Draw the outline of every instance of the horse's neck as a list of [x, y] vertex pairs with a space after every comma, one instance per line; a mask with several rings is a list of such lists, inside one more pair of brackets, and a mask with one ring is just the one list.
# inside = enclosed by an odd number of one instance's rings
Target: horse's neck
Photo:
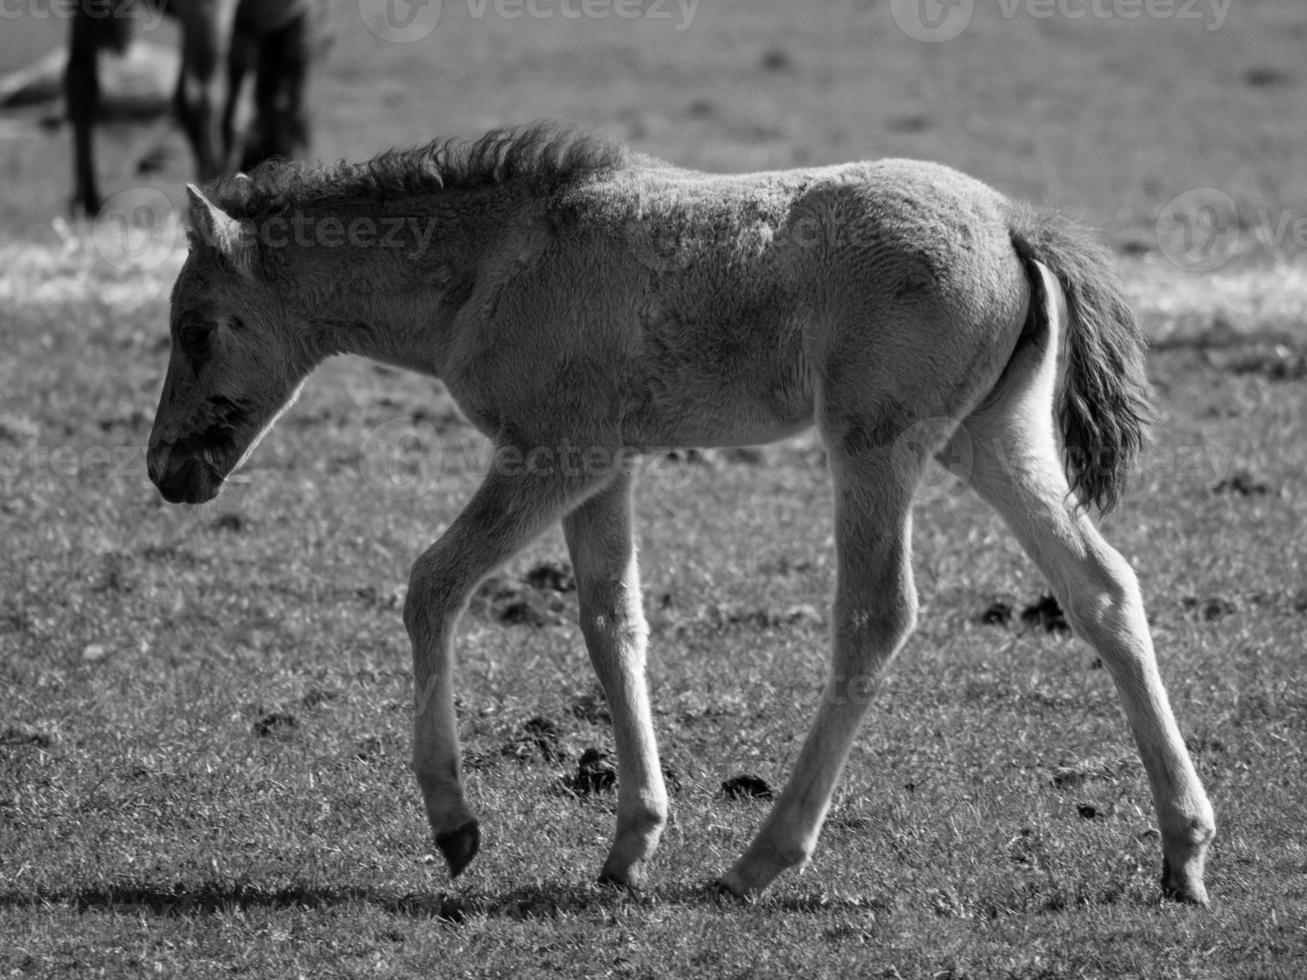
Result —
[[[279, 244], [285, 248], [283, 279], [297, 294], [294, 303], [317, 332], [316, 345], [329, 353], [350, 353], [429, 375], [439, 376], [450, 345], [451, 295], [479, 277], [470, 242], [478, 236], [466, 221], [452, 223], [426, 200], [415, 198], [412, 207], [391, 206], [385, 210], [348, 202], [295, 210], [284, 226], [269, 227], [263, 234], [274, 247]], [[448, 240], [449, 227], [461, 227], [469, 240], [466, 247]]]

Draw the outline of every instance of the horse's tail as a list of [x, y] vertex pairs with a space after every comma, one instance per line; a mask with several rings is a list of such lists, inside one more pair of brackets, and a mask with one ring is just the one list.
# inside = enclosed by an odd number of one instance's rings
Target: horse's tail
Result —
[[[1104, 514], [1115, 506], [1125, 486], [1128, 470], [1143, 444], [1145, 428], [1151, 418], [1151, 397], [1145, 369], [1146, 341], [1113, 270], [1110, 252], [1095, 241], [1086, 229], [1062, 216], [1013, 202], [1008, 221], [1012, 245], [1024, 265], [1039, 299], [1041, 278], [1032, 263], [1040, 262], [1052, 272], [1065, 295], [1067, 314], [1065, 360], [1056, 401], [1056, 411], [1063, 442], [1064, 462], [1072, 490], [1084, 503], [1096, 505]], [[1032, 301], [1032, 316], [1038, 316], [1042, 304]]]

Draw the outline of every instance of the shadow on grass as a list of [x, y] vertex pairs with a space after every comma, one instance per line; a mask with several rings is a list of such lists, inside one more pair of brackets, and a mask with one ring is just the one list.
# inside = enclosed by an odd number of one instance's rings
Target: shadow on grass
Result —
[[[121, 884], [34, 893], [0, 892], [0, 908], [30, 908], [39, 905], [63, 906], [79, 912], [147, 913], [160, 916], [194, 916], [235, 911], [300, 909], [315, 910], [352, 905], [371, 905], [393, 916], [443, 920], [453, 925], [475, 916], [516, 920], [544, 919], [600, 911], [607, 913], [619, 907], [640, 909], [661, 906], [717, 906], [725, 912], [744, 909], [747, 904], [719, 893], [714, 883], [672, 886], [637, 892], [594, 884], [529, 885], [497, 893], [462, 893], [395, 894], [380, 888], [361, 886], [317, 887], [302, 885], [268, 889], [249, 884], [205, 882], [164, 885], [126, 882]], [[764, 907], [797, 912], [863, 911], [889, 908], [881, 901], [821, 894], [786, 895], [763, 901]]]

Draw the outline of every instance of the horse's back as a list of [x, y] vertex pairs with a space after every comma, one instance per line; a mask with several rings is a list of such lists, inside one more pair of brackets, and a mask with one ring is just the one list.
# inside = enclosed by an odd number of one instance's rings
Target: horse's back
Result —
[[1009, 236], [1004, 198], [985, 184], [942, 165], [905, 160], [884, 160], [810, 169], [727, 176], [708, 175], [643, 161], [604, 190], [624, 202], [607, 213], [620, 238], [612, 281], [625, 290], [631, 327], [641, 359], [629, 386], [635, 400], [628, 417], [650, 441], [718, 443], [764, 441], [786, 435], [812, 421], [818, 396], [843, 386], [858, 390], [851, 407], [888, 393], [939, 385], [958, 391], [958, 404], [971, 400], [973, 386], [991, 385], [1016, 340], [1029, 297]]
[[[1015, 343], [1028, 304], [1027, 287], [1009, 238], [1002, 196], [947, 167], [896, 160], [730, 176], [701, 174], [636, 157], [628, 166], [576, 183], [553, 200], [553, 213], [539, 227], [554, 244], [539, 251], [505, 240], [504, 249], [534, 255], [495, 287], [494, 320], [466, 331], [466, 364], [448, 380], [474, 415], [519, 419], [515, 426], [543, 439], [560, 418], [543, 418], [532, 406], [557, 403], [570, 425], [587, 429], [586, 438], [636, 445], [724, 445], [768, 442], [803, 429], [817, 419], [824, 403], [849, 416], [874, 412], [879, 400], [915, 404], [923, 390], [951, 393], [943, 410], [964, 410], [980, 389], [992, 384]], [[505, 350], [533, 351], [530, 370], [517, 370]]]
[[878, 294], [958, 296], [988, 290], [991, 299], [1005, 291], [1016, 260], [1011, 246], [1006, 199], [987, 185], [945, 165], [912, 160], [889, 159], [816, 168], [737, 175], [709, 175], [641, 159], [634, 168], [600, 189], [600, 194], [617, 200], [605, 207], [605, 220], [613, 224], [636, 261], [654, 276], [656, 288], [685, 288], [688, 297], [697, 291], [705, 302], [740, 301], [756, 292], [760, 279], [795, 295], [796, 301], [820, 307], [846, 299], [874, 300]]

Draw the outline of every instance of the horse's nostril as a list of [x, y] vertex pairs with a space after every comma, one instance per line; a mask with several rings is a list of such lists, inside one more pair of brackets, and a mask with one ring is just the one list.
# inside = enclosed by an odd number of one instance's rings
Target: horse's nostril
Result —
[[171, 447], [164, 445], [151, 445], [147, 451], [147, 473], [150, 480], [157, 485], [163, 477], [170, 452]]
[[178, 467], [170, 472], [164, 471], [155, 482], [157, 487], [165, 499], [171, 503], [177, 503], [185, 501], [193, 502], [197, 498], [192, 496], [194, 490], [192, 486], [195, 477], [203, 472], [198, 461], [192, 458], [186, 460]]

